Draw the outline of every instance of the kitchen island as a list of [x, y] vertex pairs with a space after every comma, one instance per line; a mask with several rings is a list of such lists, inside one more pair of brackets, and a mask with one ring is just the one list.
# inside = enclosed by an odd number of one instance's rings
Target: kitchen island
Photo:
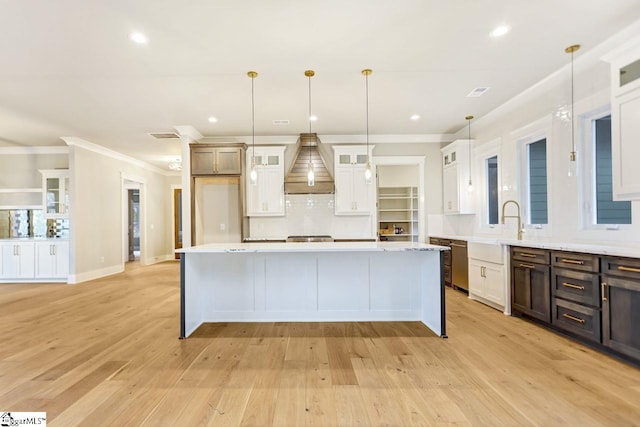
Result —
[[421, 321], [439, 336], [446, 337], [444, 280], [442, 274], [443, 252], [449, 248], [434, 245], [406, 242], [324, 242], [320, 243], [263, 243], [209, 244], [177, 250], [181, 255], [181, 338], [189, 337], [202, 323], [211, 322], [333, 321]]

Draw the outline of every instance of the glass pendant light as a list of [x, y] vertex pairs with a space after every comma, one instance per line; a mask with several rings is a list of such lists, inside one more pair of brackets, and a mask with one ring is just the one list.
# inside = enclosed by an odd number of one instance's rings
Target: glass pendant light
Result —
[[251, 78], [251, 95], [252, 117], [252, 161], [250, 173], [250, 183], [253, 185], [257, 185], [258, 180], [258, 176], [256, 168], [255, 159], [255, 120], [254, 97], [254, 80], [258, 75], [258, 73], [254, 71], [250, 71], [246, 74]]
[[[311, 136], [312, 130], [312, 125], [313, 117], [311, 107], [311, 79], [315, 74], [314, 70], [306, 70], [304, 74], [308, 79], [308, 91], [309, 113], [308, 119], [309, 123], [309, 133]], [[311, 187], [315, 185], [315, 175], [312, 160], [312, 149], [310, 141], [309, 143], [309, 160], [307, 174], [307, 185]]]
[[363, 69], [362, 73], [365, 77], [366, 101], [366, 152], [367, 160], [364, 174], [365, 182], [368, 184], [370, 184], [372, 180], [372, 173], [369, 152], [369, 99], [368, 80], [368, 76], [372, 73], [372, 69]]
[[571, 149], [569, 157], [569, 163], [568, 176], [573, 177], [577, 176], [577, 154], [574, 131], [574, 52], [580, 48], [580, 45], [573, 45], [566, 48], [565, 52], [571, 54], [571, 119]]
[[470, 115], [465, 117], [465, 118], [468, 122], [468, 153], [469, 171], [469, 175], [468, 186], [467, 188], [468, 192], [473, 192], [474, 190], [473, 184], [471, 176], [471, 165], [472, 161], [471, 156], [471, 130], [470, 132], [471, 120], [475, 117], [471, 115]]

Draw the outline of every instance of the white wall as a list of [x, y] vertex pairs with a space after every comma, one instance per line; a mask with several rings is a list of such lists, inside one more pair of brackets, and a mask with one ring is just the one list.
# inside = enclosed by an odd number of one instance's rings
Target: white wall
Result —
[[[519, 139], [534, 129], [526, 128], [533, 123], [543, 123], [549, 130], [547, 138], [549, 213], [549, 226], [545, 229], [527, 229], [524, 239], [542, 239], [567, 242], [587, 243], [627, 244], [640, 242], [640, 202], [632, 202], [633, 225], [623, 230], [604, 230], [586, 229], [582, 220], [584, 212], [581, 193], [584, 180], [592, 177], [582, 169], [578, 178], [568, 176], [568, 161], [571, 148], [571, 122], [561, 118], [561, 110], [570, 106], [570, 70], [565, 67], [472, 125], [476, 145], [473, 153], [481, 151], [489, 144], [499, 144], [500, 204], [509, 199], [522, 201], [524, 197], [519, 191]], [[581, 140], [581, 118], [598, 109], [609, 108], [610, 96], [610, 66], [592, 54], [575, 60], [575, 133], [578, 146], [578, 164], [584, 159], [584, 152], [589, 141]], [[488, 230], [482, 227], [480, 215], [466, 216], [445, 216], [440, 231], [462, 234], [487, 234]], [[498, 226], [495, 231], [497, 235], [516, 238], [516, 227], [515, 221], [505, 226]], [[476, 183], [483, 178], [478, 172], [481, 165], [474, 162], [474, 179]], [[475, 194], [475, 207], [481, 210], [483, 194]], [[606, 50], [602, 46], [594, 50], [602, 55]], [[458, 136], [464, 138], [466, 129], [462, 129]], [[438, 234], [436, 230], [430, 229], [431, 234]], [[617, 43], [608, 43], [612, 49]]]
[[78, 282], [118, 272], [124, 270], [123, 257], [123, 210], [122, 183], [123, 177], [142, 181], [141, 200], [142, 219], [141, 226], [142, 264], [148, 264], [173, 258], [172, 236], [173, 230], [173, 218], [171, 185], [180, 183], [180, 177], [168, 177], [148, 169], [77, 146], [71, 146], [69, 159], [71, 196], [70, 233], [71, 246], [70, 255], [70, 282]]
[[[69, 157], [68, 152], [55, 154], [50, 153], [44, 154], [33, 153], [11, 154], [6, 154], [0, 148], [0, 189], [4, 190], [9, 189], [19, 189], [42, 188], [42, 175], [38, 170], [49, 169], [68, 169]], [[28, 193], [24, 192], [16, 193], [0, 193], [0, 206], [27, 206], [42, 205], [42, 193]], [[65, 149], [67, 147], [55, 147]]]

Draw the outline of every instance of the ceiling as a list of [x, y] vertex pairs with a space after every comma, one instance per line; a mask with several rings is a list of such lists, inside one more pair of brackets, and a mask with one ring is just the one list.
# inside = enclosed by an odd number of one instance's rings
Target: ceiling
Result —
[[[362, 135], [365, 131], [365, 89], [362, 68], [374, 69], [369, 79], [370, 134], [450, 134], [465, 126], [465, 115], [482, 116], [568, 63], [565, 47], [579, 42], [583, 47], [578, 56], [640, 18], [640, 0], [561, 0], [340, 0], [244, 0], [226, 1], [204, 0], [32, 0], [26, 1], [0, 0], [0, 146], [63, 145], [61, 137], [73, 136], [98, 144], [163, 168], [180, 153], [178, 140], [156, 140], [147, 133], [173, 130], [176, 125], [191, 125], [206, 137], [242, 137], [251, 134], [251, 82], [246, 73], [251, 69], [260, 73], [255, 82], [255, 131], [258, 136], [274, 135], [291, 136], [308, 131], [308, 82], [303, 71], [314, 68], [316, 75], [312, 80], [312, 110], [319, 117], [311, 129], [321, 135]], [[506, 22], [512, 31], [502, 38], [489, 37], [490, 30]], [[150, 38], [147, 45], [136, 45], [128, 38], [132, 31], [141, 31]], [[491, 87], [483, 97], [470, 98], [465, 95], [481, 85]], [[272, 125], [278, 118], [290, 120], [289, 126]], [[411, 114], [420, 114], [421, 120], [410, 121]], [[208, 123], [209, 116], [216, 116], [218, 123]]]

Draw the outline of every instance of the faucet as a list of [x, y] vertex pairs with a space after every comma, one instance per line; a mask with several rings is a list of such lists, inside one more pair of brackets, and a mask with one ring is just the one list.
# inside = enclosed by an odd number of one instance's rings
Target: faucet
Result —
[[[505, 219], [508, 218], [517, 218], [518, 222], [518, 231], [517, 238], [518, 240], [522, 240], [522, 238], [523, 230], [521, 225], [520, 206], [517, 201], [513, 200], [508, 200], [503, 203], [502, 210], [501, 223], [505, 225]], [[507, 204], [508, 204], [511, 203], [515, 204], [518, 210], [517, 211], [517, 215], [505, 215], [505, 208]]]

